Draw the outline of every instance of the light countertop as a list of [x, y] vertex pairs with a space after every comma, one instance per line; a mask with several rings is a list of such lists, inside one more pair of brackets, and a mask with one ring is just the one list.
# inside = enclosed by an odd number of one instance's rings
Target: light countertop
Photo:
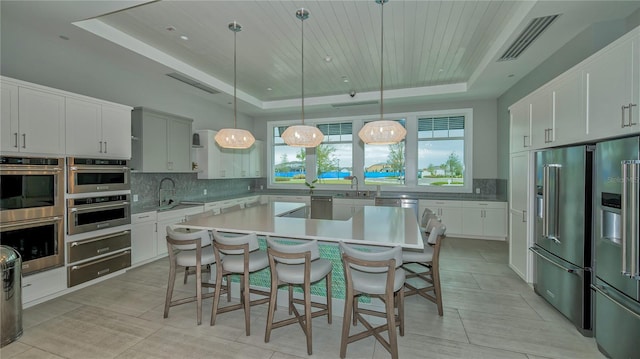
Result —
[[215, 229], [222, 232], [241, 233], [250, 233], [255, 232], [260, 235], [304, 239], [315, 239], [328, 242], [343, 242], [363, 245], [392, 246], [400, 245], [404, 248], [423, 249], [423, 243], [417, 219], [413, 210], [395, 207], [376, 207], [372, 206], [354, 207], [352, 217], [346, 220], [331, 220], [279, 217], [277, 216], [304, 207], [304, 203], [276, 202], [256, 206], [223, 214], [196, 219], [182, 223], [178, 226], [211, 229]]

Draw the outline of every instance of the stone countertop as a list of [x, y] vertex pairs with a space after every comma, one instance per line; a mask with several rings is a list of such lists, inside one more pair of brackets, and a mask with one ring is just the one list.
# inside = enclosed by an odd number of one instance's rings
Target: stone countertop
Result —
[[386, 247], [399, 245], [404, 248], [423, 249], [422, 237], [415, 214], [412, 210], [403, 208], [366, 206], [355, 209], [353, 215], [345, 220], [314, 219], [281, 217], [280, 215], [294, 211], [306, 205], [301, 203], [281, 202], [272, 202], [266, 204], [213, 216], [191, 220], [178, 225], [192, 228], [215, 229], [222, 232], [241, 233], [254, 233], [282, 238], [311, 239], [328, 242], [342, 242], [365, 245], [386, 246]]

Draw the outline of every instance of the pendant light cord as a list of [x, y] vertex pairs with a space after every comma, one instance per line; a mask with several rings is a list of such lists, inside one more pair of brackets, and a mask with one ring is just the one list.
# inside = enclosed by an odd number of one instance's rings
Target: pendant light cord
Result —
[[385, 0], [382, 0], [380, 4], [381, 4], [381, 57], [380, 55], [381, 61], [381, 79], [380, 84], [381, 82], [380, 89], [380, 119], [383, 120], [384, 113], [383, 108], [383, 78], [384, 80], [383, 73], [384, 73], [383, 68], [383, 64], [384, 42], [384, 4]]
[[[237, 40], [236, 42], [237, 35], [237, 31], [234, 31], [234, 128], [237, 128], [237, 48], [236, 50], [237, 44]], [[234, 24], [235, 26], [235, 22], [234, 20]]]
[[301, 50], [302, 64], [301, 69], [302, 67], [302, 99], [301, 97], [302, 105], [302, 115], [301, 113], [302, 121], [302, 125], [304, 125], [304, 18], [301, 19], [302, 27]]

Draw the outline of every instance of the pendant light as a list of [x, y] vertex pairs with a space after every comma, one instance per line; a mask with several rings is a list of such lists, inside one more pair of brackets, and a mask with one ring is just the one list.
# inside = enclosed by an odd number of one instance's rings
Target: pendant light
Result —
[[313, 126], [304, 125], [304, 20], [308, 19], [309, 15], [309, 10], [302, 8], [296, 11], [296, 17], [301, 20], [302, 24], [302, 98], [302, 125], [298, 125], [290, 126], [283, 132], [281, 136], [283, 140], [287, 145], [295, 147], [317, 147], [323, 140], [324, 136], [320, 130], [317, 127]]
[[247, 130], [237, 128], [237, 99], [236, 95], [237, 89], [237, 70], [236, 72], [237, 64], [236, 37], [237, 33], [241, 31], [242, 26], [235, 21], [228, 25], [228, 27], [234, 34], [234, 128], [225, 128], [218, 131], [214, 138], [220, 147], [234, 149], [246, 149], [251, 147], [255, 141], [254, 136]]
[[385, 145], [398, 143], [404, 139], [406, 135], [406, 130], [399, 122], [390, 120], [384, 120], [383, 99], [383, 80], [384, 28], [384, 3], [388, 2], [388, 0], [375, 0], [375, 2], [381, 5], [381, 57], [380, 65], [381, 69], [380, 92], [380, 120], [369, 122], [362, 127], [358, 134], [360, 138], [365, 144], [376, 145]]

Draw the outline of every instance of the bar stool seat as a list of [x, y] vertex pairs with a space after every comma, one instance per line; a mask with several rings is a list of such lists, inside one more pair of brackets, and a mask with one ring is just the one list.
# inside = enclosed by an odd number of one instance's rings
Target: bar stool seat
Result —
[[[356, 291], [369, 294], [384, 295], [386, 291], [386, 273], [371, 273], [355, 271], [351, 271], [351, 276], [353, 284], [353, 289]], [[393, 284], [393, 291], [395, 292], [403, 287], [405, 279], [405, 272], [401, 270], [397, 270], [394, 275]]]
[[[226, 254], [222, 262], [223, 270], [236, 273], [244, 273], [244, 254]], [[266, 251], [256, 250], [249, 253], [248, 268], [248, 272], [254, 272], [268, 267], [269, 263]]]
[[[200, 325], [202, 317], [202, 300], [213, 296], [213, 293], [202, 294], [202, 287], [213, 287], [216, 285], [202, 281], [203, 265], [209, 266], [215, 263], [216, 259], [211, 244], [211, 238], [208, 230], [188, 231], [178, 231], [171, 226], [167, 226], [167, 234], [166, 238], [170, 267], [164, 311], [164, 318], [168, 317], [170, 307], [196, 301], [197, 303], [197, 324]], [[196, 275], [196, 296], [173, 300], [173, 291], [175, 284], [177, 266], [182, 266], [186, 268], [191, 267]]]
[[[332, 262], [326, 259], [320, 258], [319, 248], [316, 240], [300, 244], [292, 245], [282, 244], [267, 237], [269, 263], [271, 271], [271, 296], [265, 334], [265, 342], [269, 342], [272, 329], [292, 324], [299, 323], [306, 336], [307, 350], [308, 354], [312, 355], [312, 330], [311, 319], [326, 314], [330, 325], [332, 320], [331, 303], [332, 298], [331, 283]], [[289, 315], [294, 314], [292, 317], [274, 322], [274, 314], [277, 304], [277, 294], [279, 285], [287, 285], [289, 297]], [[311, 302], [311, 284], [318, 282], [326, 278], [326, 303], [316, 302]], [[293, 297], [293, 285], [301, 286], [304, 296], [302, 300]], [[304, 305], [304, 313], [300, 314], [294, 304]], [[312, 312], [312, 307], [321, 309]]]

